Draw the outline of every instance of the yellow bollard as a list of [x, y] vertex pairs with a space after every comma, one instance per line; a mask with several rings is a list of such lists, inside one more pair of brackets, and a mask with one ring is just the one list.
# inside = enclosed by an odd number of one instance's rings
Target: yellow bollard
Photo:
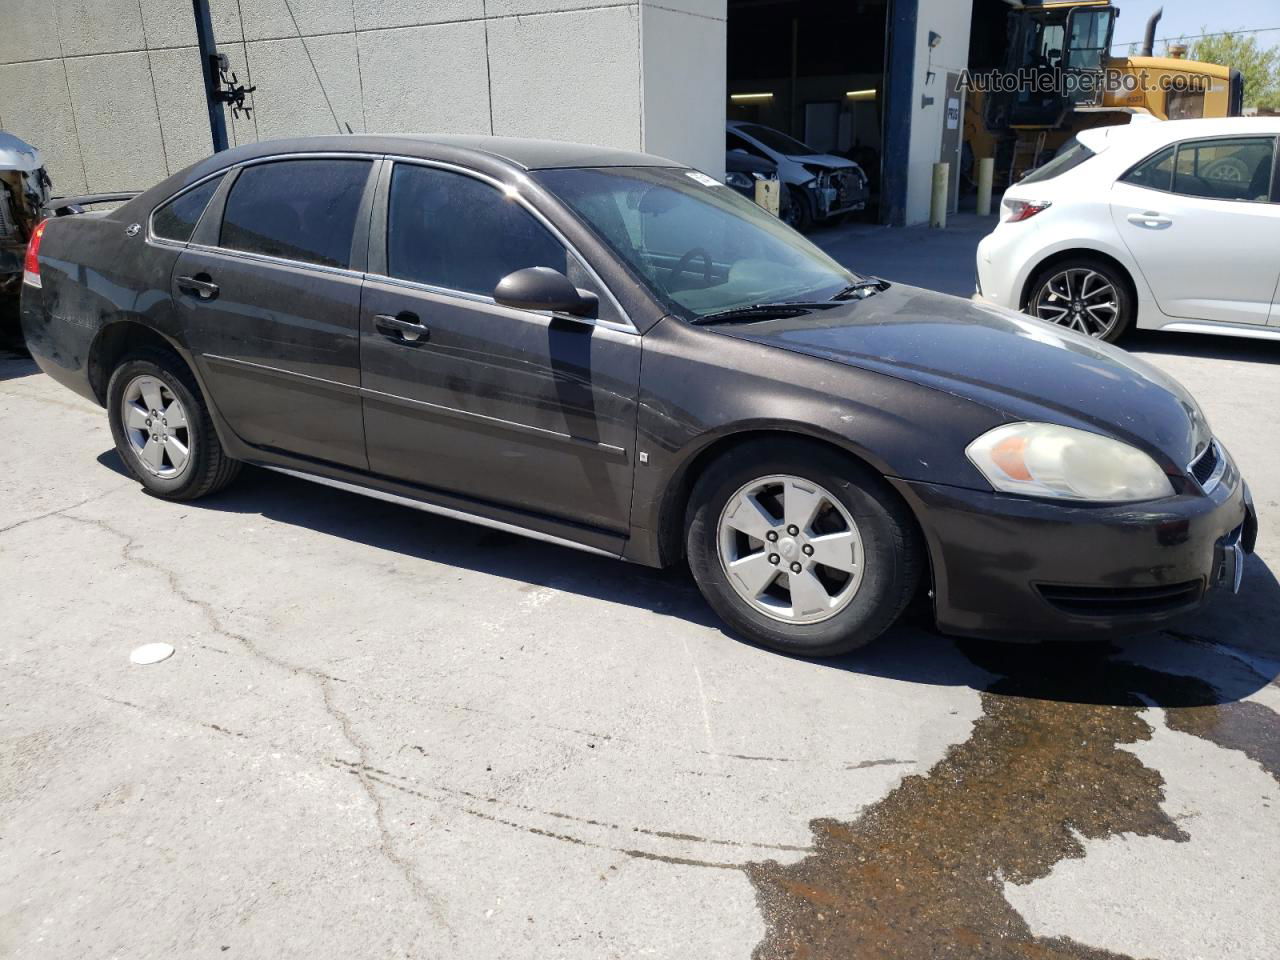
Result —
[[933, 169], [930, 226], [934, 228], [946, 228], [949, 181], [949, 162], [934, 163]]
[[977, 171], [977, 215], [986, 217], [991, 214], [994, 167], [994, 157], [985, 157], [978, 160]]

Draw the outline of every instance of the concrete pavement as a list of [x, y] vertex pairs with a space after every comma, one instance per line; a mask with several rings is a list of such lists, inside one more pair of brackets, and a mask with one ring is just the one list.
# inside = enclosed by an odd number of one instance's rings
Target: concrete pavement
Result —
[[[659, 573], [473, 527], [252, 469], [221, 496], [185, 506], [151, 499], [121, 473], [103, 412], [37, 374], [28, 360], [0, 359], [0, 659], [0, 958], [279, 957], [632, 958], [857, 957], [1273, 957], [1280, 938], [1280, 584], [1280, 467], [1274, 411], [1280, 408], [1280, 345], [1143, 335], [1129, 345], [1188, 384], [1250, 480], [1263, 519], [1259, 553], [1246, 572], [1244, 593], [1172, 631], [1105, 648], [1011, 648], [953, 641], [907, 622], [858, 655], [826, 663], [801, 663], [745, 646], [723, 632], [683, 572]], [[154, 666], [131, 666], [128, 652], [150, 640], [174, 643], [177, 655]]]

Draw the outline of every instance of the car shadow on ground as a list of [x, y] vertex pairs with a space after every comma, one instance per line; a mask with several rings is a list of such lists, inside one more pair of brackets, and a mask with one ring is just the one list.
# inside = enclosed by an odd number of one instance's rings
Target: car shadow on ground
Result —
[[1255, 363], [1280, 364], [1280, 341], [1276, 341], [1227, 336], [1169, 332], [1153, 330], [1133, 330], [1122, 338], [1118, 345], [1130, 352], [1168, 355]]
[[[916, 604], [897, 626], [862, 651], [818, 662], [823, 667], [925, 685], [963, 686], [1040, 699], [1115, 705], [1199, 706], [1240, 700], [1274, 680], [1280, 667], [1280, 637], [1267, 637], [1267, 625], [1278, 618], [1261, 612], [1280, 610], [1280, 585], [1264, 561], [1250, 557], [1241, 596], [1219, 596], [1193, 619], [1168, 630], [1121, 641], [1013, 644], [946, 637], [932, 628], [926, 604]], [[739, 641], [707, 607], [685, 566], [654, 570], [407, 508], [264, 470], [248, 468], [228, 491], [192, 504], [202, 509], [254, 515], [403, 555], [651, 611], [723, 633], [727, 642]], [[122, 474], [126, 473], [114, 448], [97, 458], [102, 465]], [[1161, 662], [1167, 650], [1177, 648], [1175, 671], [1135, 665]], [[1249, 664], [1225, 651], [1228, 646], [1253, 651]]]

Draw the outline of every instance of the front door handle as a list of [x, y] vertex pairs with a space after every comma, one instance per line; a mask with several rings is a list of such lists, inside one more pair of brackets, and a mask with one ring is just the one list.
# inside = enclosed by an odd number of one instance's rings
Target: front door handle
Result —
[[194, 276], [179, 276], [176, 281], [178, 288], [183, 291], [195, 294], [199, 299], [210, 300], [216, 297], [220, 291], [218, 285], [212, 281], [208, 274], [201, 273]]
[[429, 328], [420, 323], [417, 315], [408, 311], [403, 311], [396, 315], [374, 315], [374, 325], [378, 332], [396, 341], [413, 344], [422, 342], [428, 339], [430, 334]]
[[1128, 215], [1128, 221], [1133, 224], [1150, 228], [1162, 228], [1170, 226], [1173, 222], [1171, 218], [1162, 215], [1157, 212], [1152, 211], [1148, 211], [1144, 213], [1132, 213]]

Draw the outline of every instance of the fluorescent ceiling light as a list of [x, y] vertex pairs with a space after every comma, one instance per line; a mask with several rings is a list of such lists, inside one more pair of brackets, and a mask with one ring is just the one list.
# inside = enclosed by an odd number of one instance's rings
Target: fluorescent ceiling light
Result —
[[737, 101], [764, 100], [772, 99], [774, 93], [770, 92], [764, 92], [762, 93], [742, 93], [730, 95], [730, 100]]
[[848, 91], [846, 94], [847, 97], [854, 100], [874, 100], [876, 96], [876, 89], [867, 89], [865, 90], [860, 90]]

